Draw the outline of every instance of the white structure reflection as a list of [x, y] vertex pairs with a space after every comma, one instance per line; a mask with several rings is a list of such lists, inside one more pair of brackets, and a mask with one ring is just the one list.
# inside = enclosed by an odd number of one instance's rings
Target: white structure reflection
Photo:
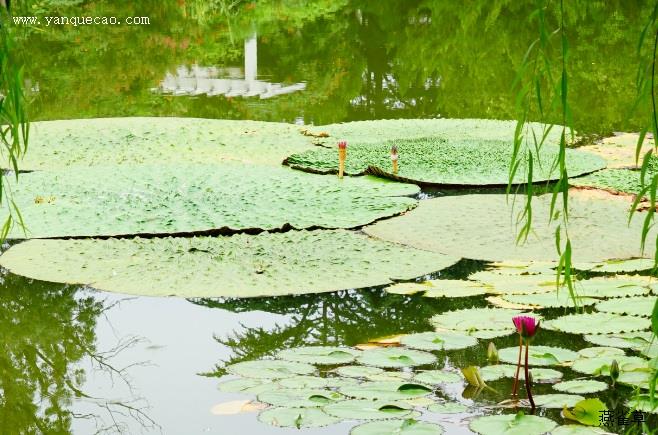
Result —
[[244, 72], [239, 68], [227, 68], [205, 67], [194, 65], [189, 69], [185, 66], [178, 67], [175, 74], [168, 72], [157, 90], [165, 94], [194, 96], [199, 95], [215, 96], [220, 95], [227, 97], [253, 97], [257, 96], [264, 99], [300, 91], [305, 89], [307, 83], [299, 83], [287, 86], [281, 84], [257, 80], [257, 38], [255, 33], [244, 42], [244, 52], [245, 56]]

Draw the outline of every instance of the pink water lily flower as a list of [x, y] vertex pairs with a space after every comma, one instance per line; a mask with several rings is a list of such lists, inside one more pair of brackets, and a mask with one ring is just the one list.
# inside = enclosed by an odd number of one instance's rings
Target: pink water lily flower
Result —
[[512, 320], [516, 328], [518, 333], [524, 338], [528, 339], [533, 338], [537, 331], [538, 331], [540, 322], [533, 317], [529, 316], [515, 316]]

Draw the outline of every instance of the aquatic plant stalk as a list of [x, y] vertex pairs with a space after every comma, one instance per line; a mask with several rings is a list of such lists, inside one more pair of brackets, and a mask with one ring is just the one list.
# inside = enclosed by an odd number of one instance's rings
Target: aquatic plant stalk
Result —
[[535, 405], [531, 391], [531, 380], [529, 374], [529, 366], [528, 362], [529, 356], [529, 339], [527, 339], [526, 342], [525, 365], [525, 384], [527, 396], [531, 406], [531, 409], [534, 413]]
[[521, 365], [522, 352], [523, 346], [523, 340], [521, 335], [519, 333], [519, 350], [517, 366], [513, 385], [512, 396], [515, 397], [517, 396], [518, 388], [518, 384]]
[[397, 174], [398, 170], [398, 153], [397, 146], [393, 145], [391, 149], [391, 154], [392, 168], [393, 174]]
[[339, 169], [338, 174], [339, 178], [343, 178], [344, 171], [346, 158], [347, 145], [347, 141], [341, 141], [338, 143], [339, 157]]

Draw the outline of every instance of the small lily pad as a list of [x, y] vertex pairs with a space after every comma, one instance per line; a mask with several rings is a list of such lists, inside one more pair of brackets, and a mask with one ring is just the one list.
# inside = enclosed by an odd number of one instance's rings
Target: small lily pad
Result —
[[294, 377], [281, 379], [277, 382], [284, 388], [299, 389], [313, 389], [322, 388], [327, 386], [327, 380], [318, 376], [296, 376]]
[[309, 347], [303, 347], [288, 349], [278, 352], [277, 357], [284, 360], [320, 365], [332, 365], [347, 364], [353, 362], [360, 352], [356, 350], [342, 347], [311, 346]]
[[534, 274], [502, 275], [492, 270], [485, 270], [469, 275], [469, 279], [479, 282], [492, 288], [491, 292], [496, 294], [517, 295], [523, 295], [541, 293], [554, 293], [557, 288], [555, 271], [550, 274]]
[[574, 267], [579, 270], [586, 270], [591, 272], [612, 273], [622, 273], [637, 272], [652, 269], [654, 265], [653, 259], [643, 258], [632, 258], [634, 259], [614, 260], [608, 260], [598, 263], [575, 263]]
[[564, 408], [562, 412], [563, 416], [568, 419], [573, 420], [586, 425], [593, 426], [600, 424], [600, 417], [603, 412], [607, 410], [607, 406], [598, 398], [592, 398], [590, 399], [585, 399], [575, 404], [571, 410]]
[[340, 422], [342, 419], [331, 416], [327, 414], [319, 408], [292, 408], [284, 407], [282, 408], [274, 408], [268, 409], [260, 413], [258, 417], [259, 421], [266, 424], [279, 427], [287, 427], [301, 429], [301, 428], [318, 427], [326, 426]]
[[605, 334], [634, 331], [647, 329], [651, 326], [648, 319], [632, 316], [625, 316], [609, 313], [592, 313], [590, 314], [573, 314], [560, 317], [545, 322], [541, 325], [546, 329], [576, 334]]
[[374, 374], [367, 376], [367, 379], [373, 381], [397, 381], [408, 380], [413, 377], [413, 373], [409, 372], [393, 371], [384, 371], [378, 374]]
[[482, 330], [466, 331], [467, 334], [478, 339], [483, 340], [487, 340], [507, 336], [513, 333], [515, 329], [506, 329], [502, 330]]
[[[557, 347], [545, 346], [530, 346], [528, 360], [530, 365], [545, 366], [555, 365], [573, 361], [578, 358], [578, 354], [572, 350]], [[518, 360], [519, 347], [510, 347], [499, 350], [499, 357], [500, 361], [512, 364], [516, 364]], [[522, 352], [522, 361], [525, 361], [525, 346]]]
[[658, 298], [654, 296], [637, 296], [620, 299], [612, 299], [598, 303], [595, 307], [598, 311], [610, 313], [625, 314], [637, 316], [650, 317], [655, 304]]
[[401, 420], [403, 419], [392, 419], [394, 420], [377, 421], [365, 423], [355, 427], [350, 431], [350, 435], [440, 435], [444, 433], [443, 428], [437, 424], [411, 419]]
[[625, 352], [621, 349], [614, 347], [590, 347], [588, 348], [583, 348], [578, 351], [579, 356], [583, 358], [615, 357], [620, 356], [624, 356]]
[[436, 403], [427, 407], [428, 411], [439, 414], [448, 414], [463, 413], [467, 411], [469, 407], [463, 404], [454, 402], [448, 402], [444, 403]]
[[401, 344], [414, 349], [430, 351], [455, 350], [462, 349], [477, 345], [478, 341], [476, 338], [461, 333], [445, 331], [446, 332], [427, 332], [405, 335], [401, 340]]
[[394, 401], [390, 402], [381, 400], [377, 401], [358, 399], [348, 400], [333, 403], [322, 408], [329, 415], [343, 419], [356, 420], [367, 420], [382, 419], [401, 418], [409, 416], [413, 411], [412, 406], [401, 401]]
[[653, 334], [647, 331], [636, 331], [638, 332], [620, 333], [616, 334], [596, 335], [589, 334], [584, 336], [585, 339], [591, 343], [601, 346], [606, 346], [620, 348], [628, 348], [630, 349], [648, 345], [652, 338]]
[[604, 391], [608, 389], [608, 384], [599, 381], [593, 380], [571, 380], [558, 383], [552, 386], [555, 390], [566, 393], [581, 394], [586, 394]]
[[436, 357], [430, 353], [410, 349], [389, 347], [390, 348], [379, 348], [363, 351], [361, 355], [357, 357], [358, 362], [365, 365], [387, 368], [396, 368], [420, 366], [435, 363]]
[[523, 312], [519, 310], [496, 308], [470, 308], [442, 313], [434, 316], [430, 321], [436, 328], [450, 329], [462, 331], [487, 330], [508, 330], [513, 331], [514, 327], [511, 319]]
[[238, 393], [250, 388], [264, 384], [263, 381], [259, 379], [249, 378], [239, 378], [220, 383], [218, 387], [220, 391], [228, 393]]
[[614, 435], [614, 434], [597, 427], [592, 427], [577, 425], [570, 424], [570, 425], [559, 426], [552, 431], [550, 435]]
[[317, 407], [325, 405], [329, 403], [344, 399], [343, 395], [333, 391], [320, 389], [291, 389], [286, 388], [264, 392], [258, 395], [258, 402], [267, 403], [275, 406], [292, 408], [313, 407]]
[[226, 369], [229, 373], [246, 378], [267, 379], [280, 379], [288, 377], [292, 377], [298, 375], [307, 375], [316, 371], [315, 367], [309, 364], [295, 362], [276, 360], [256, 360], [252, 361], [247, 361], [234, 364], [227, 366]]
[[469, 425], [470, 430], [482, 435], [542, 435], [551, 431], [557, 424], [548, 418], [531, 415], [525, 415], [521, 412], [515, 415], [511, 414], [494, 415], [474, 418]]
[[553, 292], [525, 295], [507, 295], [503, 296], [503, 299], [510, 302], [518, 304], [531, 305], [540, 308], [552, 308], [565, 307], [584, 306], [592, 305], [598, 302], [598, 300], [593, 298], [577, 296], [573, 299], [568, 291], [565, 289], [558, 292]]
[[616, 298], [645, 295], [650, 293], [651, 289], [656, 283], [655, 279], [647, 276], [631, 275], [616, 275], [608, 277], [599, 277], [591, 278], [586, 280], [576, 281], [576, 289], [579, 296], [584, 297], [607, 298]]
[[427, 371], [422, 371], [415, 375], [414, 381], [430, 385], [438, 385], [450, 383], [461, 382], [463, 378], [458, 373], [441, 370], [429, 370]]
[[382, 369], [377, 367], [363, 366], [351, 365], [340, 367], [333, 370], [333, 371], [340, 376], [352, 378], [365, 378], [372, 375], [377, 375], [382, 373], [385, 371]]
[[534, 399], [536, 406], [546, 408], [550, 408], [561, 409], [565, 407], [572, 407], [576, 405], [580, 401], [584, 400], [584, 397], [578, 395], [572, 394], [544, 394], [542, 395], [535, 395]]
[[373, 382], [365, 382], [353, 387], [346, 387], [339, 389], [340, 393], [346, 396], [359, 399], [396, 401], [426, 396], [432, 392], [431, 388], [421, 384], [400, 382], [396, 381], [375, 381]]
[[[514, 378], [516, 371], [516, 365], [500, 364], [498, 365], [491, 365], [482, 367], [480, 371], [482, 378], [485, 382], [489, 382], [504, 378]], [[531, 371], [533, 381], [537, 383], [554, 383], [559, 381], [563, 376], [563, 374], [557, 370], [545, 368], [532, 368]], [[525, 374], [523, 368], [519, 372], [519, 379], [525, 379]]]
[[617, 382], [620, 384], [628, 385], [648, 390], [650, 387], [650, 381], [653, 375], [652, 371], [646, 370], [637, 369], [632, 371], [624, 371], [620, 372]]
[[644, 394], [637, 397], [633, 397], [625, 403], [628, 408], [637, 410], [641, 412], [654, 414], [658, 414], [658, 397], [655, 397], [654, 400], [653, 407], [650, 398], [651, 396]]
[[613, 360], [616, 360], [619, 366], [621, 372], [628, 371], [633, 371], [639, 369], [643, 369], [647, 367], [647, 360], [639, 357], [631, 356], [606, 356], [608, 357], [588, 358], [580, 358], [574, 361], [571, 367], [574, 371], [590, 375], [601, 376], [609, 376], [610, 372], [610, 366]]

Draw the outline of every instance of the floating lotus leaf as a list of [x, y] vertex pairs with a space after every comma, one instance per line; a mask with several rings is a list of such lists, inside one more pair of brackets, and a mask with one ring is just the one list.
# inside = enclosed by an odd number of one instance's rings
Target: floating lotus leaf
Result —
[[610, 366], [613, 360], [616, 360], [619, 366], [621, 372], [638, 370], [639, 369], [646, 369], [647, 365], [647, 360], [639, 357], [631, 356], [606, 356], [608, 357], [588, 358], [580, 358], [573, 362], [572, 367], [574, 371], [590, 375], [601, 376], [609, 376], [610, 372]]
[[279, 385], [284, 388], [297, 389], [315, 389], [324, 388], [328, 383], [327, 379], [316, 376], [296, 376], [289, 378], [285, 378], [278, 381]]
[[612, 299], [598, 303], [595, 308], [599, 311], [611, 313], [624, 314], [639, 316], [650, 317], [652, 313], [654, 306], [658, 300], [658, 297], [652, 296], [638, 296], [619, 299]]
[[550, 433], [553, 435], [615, 435], [602, 429], [597, 427], [591, 427], [579, 425], [563, 425], [556, 428]]
[[291, 231], [283, 233], [218, 237], [86, 240], [32, 240], [14, 246], [0, 257], [0, 264], [17, 274], [47, 281], [86, 284], [98, 289], [123, 293], [156, 296], [211, 297], [250, 297], [323, 292], [388, 284], [390, 279], [409, 279], [452, 264], [454, 259], [372, 239], [360, 234], [339, 230], [335, 231]]
[[339, 389], [340, 393], [346, 396], [360, 399], [393, 401], [409, 399], [426, 396], [432, 392], [431, 388], [420, 384], [396, 381], [375, 381], [373, 382], [365, 382], [353, 387], [346, 387]]
[[590, 314], [573, 314], [560, 317], [547, 321], [542, 324], [543, 328], [550, 330], [565, 332], [575, 334], [606, 334], [642, 330], [650, 328], [650, 323], [648, 319], [632, 316], [625, 316], [608, 313], [592, 313]]
[[565, 407], [572, 407], [585, 398], [581, 396], [573, 394], [543, 394], [533, 396], [534, 400], [536, 406], [544, 408], [554, 408], [561, 409]]
[[401, 420], [403, 419], [394, 419], [390, 420], [369, 422], [355, 427], [350, 431], [350, 435], [440, 435], [444, 433], [442, 427], [437, 424], [411, 419]]
[[646, 276], [632, 275], [617, 275], [610, 277], [598, 277], [576, 282], [576, 288], [578, 295], [582, 297], [613, 298], [644, 295], [649, 293], [656, 284], [655, 278]]
[[353, 378], [329, 377], [323, 379], [327, 381], [326, 387], [329, 388], [342, 388], [342, 387], [358, 385], [360, 380]]
[[301, 134], [298, 126], [290, 124], [250, 121], [218, 120], [186, 118], [134, 118], [83, 119], [39, 122], [30, 123], [30, 150], [19, 162], [20, 170], [50, 170], [72, 167], [85, 168], [89, 166], [162, 163], [210, 163], [219, 165], [229, 161], [240, 161], [252, 164], [280, 165], [287, 155], [314, 148], [307, 137]]
[[286, 388], [264, 392], [258, 395], [258, 402], [267, 403], [275, 406], [292, 408], [313, 407], [318, 407], [340, 400], [344, 399], [343, 395], [336, 392], [322, 389], [291, 389]]
[[[428, 137], [366, 143], [360, 142], [353, 142], [349, 145], [345, 165], [345, 173], [349, 175], [361, 175], [367, 172], [408, 182], [436, 185], [458, 185], [462, 186], [501, 185], [507, 184], [513, 149], [511, 140], [476, 140], [436, 137]], [[294, 168], [319, 173], [336, 173], [338, 169], [337, 149], [330, 147], [318, 147], [288, 157], [285, 163]], [[554, 180], [560, 177], [554, 165], [560, 148], [551, 144], [541, 148], [539, 153], [533, 152], [535, 163], [533, 177], [534, 181]], [[594, 155], [568, 149], [569, 174], [578, 175], [585, 174], [602, 168], [606, 165], [602, 159]], [[390, 152], [392, 145], [397, 146], [399, 155], [399, 169], [397, 174], [393, 174]], [[525, 160], [519, 167], [514, 183], [525, 183]], [[527, 151], [521, 151], [523, 156], [527, 156]]]
[[438, 385], [450, 383], [461, 382], [463, 377], [461, 375], [455, 372], [451, 372], [443, 370], [429, 370], [427, 371], [422, 371], [414, 376], [414, 381], [430, 385]]
[[598, 143], [586, 145], [578, 148], [595, 154], [605, 159], [608, 168], [638, 168], [637, 163], [642, 164], [642, 156], [654, 149], [654, 141], [647, 137], [644, 141], [641, 149], [639, 162], [636, 161], [637, 144], [639, 139], [639, 133], [619, 133], [614, 136], [605, 138]]
[[[579, 356], [576, 352], [566, 349], [557, 347], [532, 345], [529, 349], [529, 354], [528, 361], [530, 365], [543, 366], [547, 366], [561, 364], [575, 360]], [[516, 364], [518, 360], [518, 347], [510, 347], [499, 350], [499, 357], [500, 361], [512, 364]], [[522, 361], [525, 361], [525, 347], [522, 353]]]
[[265, 392], [274, 391], [283, 388], [278, 382], [273, 382], [270, 380], [263, 380], [261, 381], [268, 381], [260, 384], [261, 385], [256, 385], [252, 387], [246, 388], [240, 393], [256, 396]]
[[476, 282], [463, 280], [453, 280], [443, 279], [441, 280], [435, 280], [425, 281], [421, 283], [397, 283], [384, 289], [388, 292], [395, 294], [413, 294], [422, 292], [423, 296], [436, 298], [443, 297], [468, 297], [480, 295], [488, 293], [490, 290], [487, 286]]
[[570, 184], [577, 187], [581, 187], [601, 189], [616, 193], [622, 193], [633, 194], [639, 192], [641, 188], [640, 171], [624, 169], [605, 169], [580, 177], [575, 178], [570, 180]]
[[590, 347], [588, 348], [583, 348], [578, 351], [579, 357], [586, 358], [590, 358], [611, 357], [624, 356], [625, 352], [621, 349], [614, 347]]
[[487, 340], [500, 337], [507, 336], [511, 334], [516, 330], [512, 329], [507, 329], [505, 330], [482, 330], [468, 331], [467, 334], [481, 340]]
[[620, 348], [636, 348], [648, 345], [652, 338], [653, 334], [647, 331], [638, 331], [636, 332], [602, 335], [585, 335], [584, 339], [592, 343], [601, 346], [606, 346]]
[[522, 311], [509, 309], [497, 308], [470, 308], [442, 313], [432, 317], [431, 322], [436, 328], [452, 329], [460, 331], [483, 330], [508, 330], [513, 331], [514, 327], [512, 322], [512, 318], [522, 313]]
[[525, 294], [548, 293], [553, 293], [557, 290], [555, 272], [549, 274], [505, 275], [489, 270], [480, 271], [470, 275], [469, 279], [474, 280], [490, 287], [492, 293], [501, 294]]
[[626, 407], [645, 413], [658, 414], [658, 397], [654, 397], [653, 405], [649, 395], [644, 394], [637, 397], [633, 397], [626, 402]]
[[367, 376], [367, 379], [371, 381], [395, 381], [408, 380], [413, 377], [413, 373], [409, 372], [393, 371], [385, 371], [379, 374], [374, 374]]
[[361, 355], [356, 360], [361, 364], [386, 368], [397, 368], [419, 366], [430, 364], [436, 362], [436, 357], [430, 353], [416, 350], [401, 348], [390, 347], [388, 348], [379, 348], [363, 351]]
[[523, 415], [523, 413], [518, 413], [517, 415], [511, 414], [495, 415], [480, 417], [473, 419], [468, 427], [474, 432], [483, 435], [542, 435], [551, 431], [557, 424], [548, 418], [531, 415]]
[[444, 403], [436, 403], [427, 407], [428, 411], [439, 414], [448, 414], [463, 413], [467, 411], [469, 407], [465, 405], [460, 403], [450, 402]]
[[589, 398], [581, 401], [574, 405], [573, 409], [571, 410], [564, 408], [562, 414], [566, 419], [573, 420], [586, 425], [593, 426], [600, 425], [601, 417], [602, 413], [608, 409], [606, 405], [598, 398]]
[[443, 331], [441, 332], [428, 332], [405, 335], [401, 340], [401, 344], [414, 349], [430, 351], [455, 350], [462, 349], [477, 345], [478, 341], [476, 338], [456, 332]]
[[653, 259], [645, 258], [633, 258], [635, 259], [617, 260], [609, 260], [599, 263], [575, 263], [574, 266], [576, 269], [594, 272], [611, 273], [627, 273], [647, 270], [653, 268], [654, 263]]
[[319, 408], [274, 408], [268, 409], [260, 413], [258, 419], [263, 423], [274, 426], [281, 427], [299, 428], [320, 427], [338, 423], [342, 419], [331, 416], [327, 414]]
[[225, 368], [229, 373], [246, 378], [265, 379], [280, 379], [289, 377], [293, 377], [297, 375], [308, 375], [315, 372], [315, 367], [309, 364], [286, 361], [274, 360], [255, 360], [253, 361], [247, 361], [229, 365]]
[[340, 367], [335, 369], [334, 372], [340, 376], [344, 377], [355, 378], [365, 378], [372, 375], [377, 375], [382, 373], [385, 371], [382, 369], [377, 367], [363, 366], [351, 365], [353, 366], [346, 366]]
[[262, 385], [263, 381], [259, 379], [251, 378], [239, 378], [220, 383], [218, 387], [220, 391], [228, 393], [236, 393], [243, 392], [247, 389], [258, 386]]
[[280, 351], [277, 355], [277, 357], [284, 360], [300, 362], [318, 365], [332, 365], [347, 364], [353, 362], [360, 351], [348, 348], [342, 347], [312, 346], [307, 347], [303, 347], [287, 349]]
[[658, 357], [658, 341], [654, 340], [653, 340], [650, 345], [642, 345], [635, 348], [633, 349], [638, 351], [641, 353], [645, 356], [651, 359]]
[[[484, 366], [480, 370], [482, 378], [485, 382], [489, 382], [504, 378], [514, 378], [516, 371], [516, 365], [499, 364], [497, 365]], [[559, 381], [563, 376], [563, 374], [557, 370], [544, 368], [532, 368], [531, 370], [533, 382], [540, 383], [554, 383]], [[519, 379], [525, 379], [525, 375], [524, 370], [519, 370]]]
[[[538, 308], [574, 307], [574, 300], [566, 289], [561, 289], [559, 293], [555, 292], [544, 293], [525, 295], [506, 295], [501, 298], [506, 301], [513, 303], [519, 304], [536, 306]], [[581, 307], [595, 304], [599, 300], [587, 297], [576, 296], [575, 299], [577, 306]]]
[[635, 370], [631, 371], [624, 371], [620, 372], [617, 382], [621, 384], [629, 385], [635, 387], [648, 390], [650, 387], [650, 381], [653, 375], [653, 373], [645, 367], [644, 369], [639, 368]]
[[[533, 231], [524, 245], [516, 243], [519, 228], [514, 224], [514, 216], [523, 209], [525, 197], [509, 198], [505, 195], [483, 194], [438, 197], [422, 201], [417, 208], [403, 215], [377, 223], [365, 228], [365, 232], [373, 236], [422, 249], [467, 258], [492, 261], [509, 260], [557, 261], [558, 257], [555, 248], [555, 229], [560, 220], [548, 223], [549, 212], [552, 195], [548, 194], [533, 198]], [[572, 257], [581, 261], [596, 262], [612, 258], [650, 257], [651, 252], [641, 253], [640, 246], [643, 218], [635, 218], [628, 224], [628, 201], [620, 198], [598, 198], [572, 192], [569, 199], [570, 216], [584, 216], [569, 222], [569, 233], [573, 250]], [[648, 235], [648, 240], [654, 240], [657, 229], [652, 229]]]
[[[12, 187], [13, 197], [27, 226], [27, 236], [33, 238], [185, 233], [227, 229], [235, 231], [253, 229], [271, 230], [292, 227], [296, 229], [315, 228], [352, 228], [370, 223], [378, 219], [402, 213], [414, 207], [417, 201], [406, 196], [418, 192], [416, 187], [369, 177], [339, 180], [334, 177], [322, 177], [305, 174], [280, 167], [263, 167], [238, 164], [226, 164], [221, 166], [195, 165], [94, 167], [24, 174], [17, 185]], [[27, 237], [19, 226], [15, 226], [9, 237], [22, 238]]]
[[594, 380], [571, 380], [558, 383], [552, 386], [555, 390], [566, 393], [581, 394], [585, 394], [598, 392], [608, 390], [608, 385], [607, 383]]
[[330, 404], [322, 409], [329, 415], [343, 419], [356, 420], [369, 420], [380, 419], [403, 418], [412, 414], [413, 409], [410, 405], [400, 401], [394, 401], [390, 402], [382, 400], [377, 401], [353, 399], [355, 400], [347, 400]]
[[488, 272], [503, 275], [548, 275], [555, 274], [555, 269], [557, 266], [557, 262], [545, 261], [532, 261], [528, 262], [522, 261], [504, 261], [500, 262], [492, 262], [491, 264], [492, 268], [488, 269]]

